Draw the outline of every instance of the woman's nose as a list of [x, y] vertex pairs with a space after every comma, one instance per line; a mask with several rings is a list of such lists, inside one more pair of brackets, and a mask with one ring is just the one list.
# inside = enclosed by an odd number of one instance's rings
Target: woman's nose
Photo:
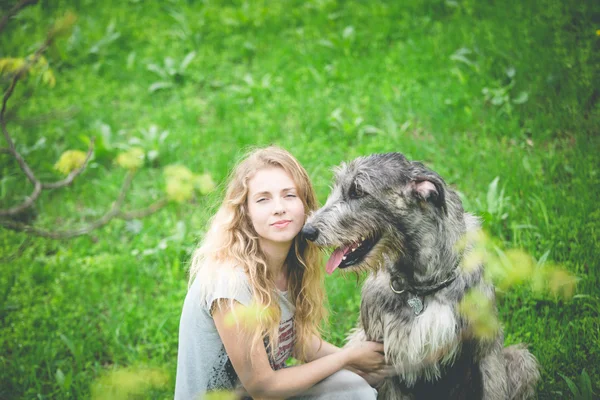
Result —
[[282, 199], [278, 198], [277, 198], [275, 199], [274, 200], [274, 213], [277, 214], [281, 214], [285, 213], [285, 207]]

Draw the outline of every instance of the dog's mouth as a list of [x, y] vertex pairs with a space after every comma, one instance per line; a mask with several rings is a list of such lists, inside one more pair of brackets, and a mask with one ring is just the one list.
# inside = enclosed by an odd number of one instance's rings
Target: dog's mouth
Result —
[[367, 237], [348, 245], [337, 248], [331, 255], [326, 266], [326, 273], [331, 274], [336, 268], [344, 269], [361, 263], [378, 241], [379, 237]]

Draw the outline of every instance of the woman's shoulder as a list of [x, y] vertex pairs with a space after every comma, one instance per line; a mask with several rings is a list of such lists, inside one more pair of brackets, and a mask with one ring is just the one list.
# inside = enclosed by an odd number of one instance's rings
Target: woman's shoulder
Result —
[[203, 273], [196, 276], [189, 290], [201, 300], [203, 304], [209, 307], [215, 299], [222, 298], [229, 299], [233, 299], [245, 304], [249, 302], [252, 296], [252, 292], [248, 278], [245, 272], [241, 267], [233, 265], [215, 265], [214, 268], [204, 269]]

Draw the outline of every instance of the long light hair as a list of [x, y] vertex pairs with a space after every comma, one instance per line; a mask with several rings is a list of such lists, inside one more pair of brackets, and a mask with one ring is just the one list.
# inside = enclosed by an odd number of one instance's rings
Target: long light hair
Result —
[[[275, 146], [252, 150], [236, 167], [231, 174], [223, 203], [210, 222], [210, 227], [203, 240], [193, 254], [190, 271], [190, 284], [196, 279], [202, 279], [201, 291], [205, 296], [211, 289], [211, 282], [217, 270], [239, 267], [246, 273], [252, 292], [253, 300], [258, 306], [270, 310], [257, 320], [258, 325], [253, 337], [252, 348], [267, 339], [268, 351], [277, 353], [279, 328], [281, 312], [277, 299], [278, 295], [272, 274], [267, 267], [265, 255], [261, 249], [258, 236], [249, 217], [247, 201], [249, 189], [248, 182], [261, 169], [276, 167], [281, 168], [294, 180], [299, 198], [303, 201], [306, 215], [317, 208], [317, 201], [315, 193], [307, 173], [297, 160], [288, 152]], [[295, 306], [294, 327], [296, 334], [294, 353], [297, 358], [305, 360], [312, 336], [321, 337], [322, 327], [326, 314], [324, 305], [325, 295], [320, 251], [314, 244], [297, 235], [286, 258], [288, 277], [288, 288], [292, 301]]]

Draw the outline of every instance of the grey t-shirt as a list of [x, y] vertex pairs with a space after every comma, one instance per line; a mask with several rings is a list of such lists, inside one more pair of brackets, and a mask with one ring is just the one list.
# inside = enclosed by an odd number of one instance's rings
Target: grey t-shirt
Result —
[[[179, 331], [179, 340], [175, 400], [191, 400], [202, 399], [204, 393], [216, 390], [233, 390], [241, 384], [228, 357], [209, 310], [216, 299], [233, 299], [245, 306], [250, 306], [252, 302], [251, 289], [246, 275], [240, 268], [219, 270], [209, 292], [202, 295], [200, 281], [201, 277], [196, 277], [188, 292], [184, 302]], [[278, 351], [276, 355], [269, 355], [271, 365], [275, 370], [285, 367], [285, 361], [291, 356], [295, 339], [295, 332], [293, 320], [295, 308], [287, 292], [278, 291], [278, 298], [281, 314]]]

